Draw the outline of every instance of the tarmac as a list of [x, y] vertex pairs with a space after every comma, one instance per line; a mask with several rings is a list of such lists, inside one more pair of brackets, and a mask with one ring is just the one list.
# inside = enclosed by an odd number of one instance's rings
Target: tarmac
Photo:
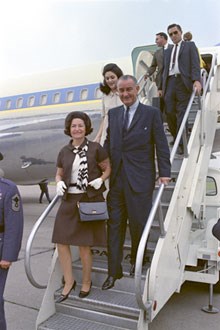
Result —
[[[27, 240], [33, 226], [48, 204], [44, 195], [43, 204], [39, 204], [40, 189], [39, 186], [20, 186], [18, 187], [22, 197], [24, 210], [24, 230], [22, 246], [19, 256], [19, 260], [12, 265], [8, 275], [4, 297], [5, 299], [5, 309], [7, 324], [7, 330], [35, 330], [35, 323], [44, 293], [45, 289], [38, 289], [32, 286], [26, 276], [24, 265], [24, 257]], [[214, 314], [205, 313], [200, 309], [204, 306], [208, 306], [209, 302], [209, 288], [208, 284], [204, 284], [189, 282], [183, 284], [180, 293], [175, 293], [149, 326], [149, 330], [220, 330], [220, 313]], [[51, 259], [54, 251], [54, 246], [51, 242], [52, 231], [57, 207], [55, 207], [44, 222], [37, 235], [32, 247], [32, 254], [31, 263], [32, 273], [37, 282], [43, 285], [46, 285], [49, 275]], [[220, 309], [220, 293], [218, 284], [218, 290], [214, 293], [213, 300], [213, 306]], [[55, 185], [49, 185], [50, 196], [53, 198], [55, 194]]]

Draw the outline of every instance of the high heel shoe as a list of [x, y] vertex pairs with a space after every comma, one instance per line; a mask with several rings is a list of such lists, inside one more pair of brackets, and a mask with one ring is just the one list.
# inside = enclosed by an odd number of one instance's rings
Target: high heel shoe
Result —
[[58, 303], [59, 303], [67, 299], [69, 295], [72, 290], [75, 290], [76, 285], [76, 281], [74, 279], [74, 282], [71, 288], [68, 293], [64, 295], [65, 294], [60, 294], [60, 295], [55, 302]]
[[84, 298], [88, 296], [91, 290], [92, 286], [92, 281], [90, 285], [89, 291], [83, 291], [81, 290], [79, 294], [80, 299], [81, 298]]

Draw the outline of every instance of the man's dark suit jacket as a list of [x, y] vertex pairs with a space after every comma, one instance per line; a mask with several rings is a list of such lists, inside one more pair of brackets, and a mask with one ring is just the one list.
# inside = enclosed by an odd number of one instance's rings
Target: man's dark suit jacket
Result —
[[[182, 41], [179, 52], [178, 63], [181, 76], [184, 83], [184, 84], [190, 93], [193, 89], [193, 85], [194, 81], [200, 81], [200, 63], [197, 46], [196, 47], [194, 42], [188, 42]], [[169, 48], [164, 51], [164, 68], [162, 80], [162, 88], [165, 95], [166, 90], [168, 75], [169, 77], [169, 72], [170, 60], [173, 46], [172, 48]]]
[[157, 108], [152, 107], [139, 103], [128, 131], [124, 137], [122, 129], [124, 114], [124, 106], [117, 107], [109, 110], [108, 115], [108, 123], [107, 136], [104, 145], [110, 157], [112, 169], [110, 180], [110, 186], [115, 183], [120, 166], [123, 161], [123, 167], [126, 173], [130, 185], [135, 192], [145, 192], [149, 191], [149, 186], [152, 191], [152, 181], [155, 182], [155, 148], [156, 146], [156, 151], [159, 174], [160, 177], [170, 177], [170, 154], [159, 111]]

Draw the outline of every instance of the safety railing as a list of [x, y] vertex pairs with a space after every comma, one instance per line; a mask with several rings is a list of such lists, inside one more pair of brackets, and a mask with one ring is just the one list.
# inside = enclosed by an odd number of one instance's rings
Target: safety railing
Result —
[[[161, 221], [162, 214], [161, 205], [161, 199], [165, 186], [164, 184], [161, 184], [159, 188], [158, 192], [156, 196], [145, 227], [140, 241], [137, 253], [135, 269], [135, 293], [137, 302], [140, 309], [150, 314], [151, 306], [151, 302], [148, 301], [144, 302], [142, 296], [141, 281], [142, 275], [142, 271], [144, 256], [146, 245], [150, 232], [158, 207], [159, 207], [159, 222], [161, 237], [165, 237], [166, 234], [163, 221]], [[182, 138], [183, 142], [184, 152], [184, 157], [188, 157], [188, 152], [186, 136], [185, 128], [193, 102], [196, 94], [196, 90], [194, 90], [191, 96], [183, 119], [176, 138], [170, 157], [170, 161], [172, 166], [181, 138]], [[217, 62], [217, 54], [214, 54], [212, 61], [212, 65], [209, 74], [208, 79], [207, 76], [202, 79], [204, 84], [202, 100], [198, 96], [199, 100], [199, 105], [202, 112], [203, 121], [204, 121], [204, 117], [205, 95], [207, 94], [211, 78], [214, 74], [214, 68]], [[201, 131], [205, 128], [201, 125]], [[202, 146], [202, 139], [200, 142]], [[203, 132], [200, 133], [203, 134]]]
[[42, 224], [57, 202], [59, 200], [60, 196], [56, 195], [48, 206], [36, 222], [31, 232], [27, 241], [25, 252], [24, 264], [27, 277], [30, 282], [34, 287], [42, 289], [46, 288], [46, 285], [42, 285], [37, 282], [34, 278], [32, 274], [31, 265], [31, 250], [33, 242], [38, 230]]

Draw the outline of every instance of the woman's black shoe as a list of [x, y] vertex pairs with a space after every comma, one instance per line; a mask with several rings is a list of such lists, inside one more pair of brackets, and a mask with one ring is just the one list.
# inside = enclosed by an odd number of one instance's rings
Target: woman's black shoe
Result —
[[59, 296], [55, 302], [58, 303], [59, 303], [67, 299], [69, 295], [72, 290], [75, 290], [76, 285], [76, 281], [74, 279], [74, 282], [71, 288], [67, 294], [66, 295], [62, 294]]
[[84, 298], [88, 296], [91, 290], [92, 284], [92, 282], [91, 282], [89, 291], [85, 292], [86, 291], [80, 291], [79, 296], [80, 298]]

